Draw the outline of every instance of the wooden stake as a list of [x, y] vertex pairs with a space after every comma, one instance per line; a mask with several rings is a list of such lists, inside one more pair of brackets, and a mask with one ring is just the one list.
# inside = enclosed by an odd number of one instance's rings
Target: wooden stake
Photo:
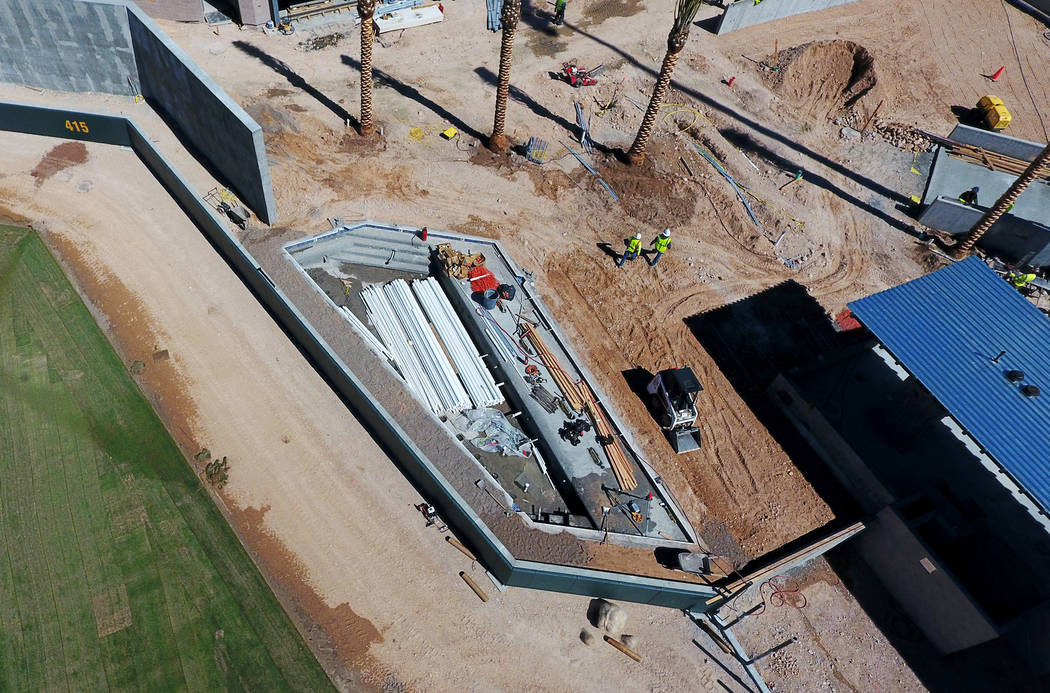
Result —
[[460, 542], [452, 536], [446, 536], [446, 541], [461, 552], [471, 560], [476, 562], [477, 560], [470, 550], [468, 549]]
[[874, 119], [885, 100], [880, 100], [879, 104], [878, 104], [861, 130], [862, 135], [867, 132], [868, 127]]
[[458, 574], [483, 602], [488, 602], [488, 596], [474, 580], [467, 574], [462, 571]]
[[638, 654], [630, 648], [610, 636], [606, 635], [603, 637], [605, 641], [624, 654], [635, 660], [637, 662], [641, 662], [642, 660], [639, 654]]

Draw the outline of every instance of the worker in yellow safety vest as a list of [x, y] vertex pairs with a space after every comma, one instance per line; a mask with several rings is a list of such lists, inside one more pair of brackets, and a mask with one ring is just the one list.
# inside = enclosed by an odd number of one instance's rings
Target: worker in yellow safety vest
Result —
[[1007, 278], [1017, 289], [1022, 289], [1028, 286], [1031, 282], [1037, 278], [1036, 273], [1023, 273], [1012, 270], [1007, 274]]
[[636, 233], [633, 237], [625, 241], [626, 247], [625, 251], [616, 262], [617, 267], [622, 267], [626, 261], [634, 261], [638, 256], [641, 251], [641, 233]]
[[654, 248], [655, 254], [652, 258], [648, 260], [650, 266], [655, 265], [663, 254], [667, 252], [671, 244], [669, 228], [665, 228], [663, 232], [652, 241], [650, 245]]

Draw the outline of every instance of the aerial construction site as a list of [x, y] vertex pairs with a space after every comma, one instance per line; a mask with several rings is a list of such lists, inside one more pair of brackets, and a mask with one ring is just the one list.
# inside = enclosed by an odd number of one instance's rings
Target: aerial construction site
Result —
[[[77, 688], [72, 677], [91, 670], [95, 687], [342, 690], [1039, 691], [1050, 685], [1050, 484], [1050, 366], [1043, 349], [1050, 332], [1050, 72], [1050, 8], [1044, 0], [724, 0], [571, 0], [237, 1], [0, 0], [9, 39], [0, 41], [0, 384], [0, 510], [10, 572], [0, 572], [0, 602], [18, 606], [1, 626], [0, 689]], [[154, 433], [100, 375], [82, 320], [115, 352], [113, 384], [129, 379], [172, 441], [177, 469], [152, 462]], [[55, 500], [63, 487], [70, 518], [53, 526], [36, 515]], [[55, 607], [28, 608], [57, 591]], [[133, 651], [125, 672], [111, 658]]]

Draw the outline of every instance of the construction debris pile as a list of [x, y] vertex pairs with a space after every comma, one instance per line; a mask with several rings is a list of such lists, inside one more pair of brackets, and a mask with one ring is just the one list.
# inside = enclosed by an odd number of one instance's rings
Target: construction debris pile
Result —
[[893, 146], [907, 151], [920, 152], [926, 152], [931, 150], [934, 144], [932, 140], [920, 131], [906, 124], [895, 122], [890, 122], [876, 119], [873, 128], [880, 136]]
[[446, 274], [457, 279], [467, 279], [473, 267], [485, 265], [485, 256], [479, 252], [468, 254], [457, 251], [448, 242], [437, 245], [437, 256]]

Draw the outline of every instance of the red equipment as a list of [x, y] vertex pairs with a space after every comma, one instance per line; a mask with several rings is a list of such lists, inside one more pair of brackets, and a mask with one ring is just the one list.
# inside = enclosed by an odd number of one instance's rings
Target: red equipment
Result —
[[563, 71], [566, 76], [568, 82], [574, 87], [587, 86], [591, 86], [597, 84], [596, 80], [592, 75], [592, 71], [579, 68], [575, 65], [567, 62], [563, 62]]

